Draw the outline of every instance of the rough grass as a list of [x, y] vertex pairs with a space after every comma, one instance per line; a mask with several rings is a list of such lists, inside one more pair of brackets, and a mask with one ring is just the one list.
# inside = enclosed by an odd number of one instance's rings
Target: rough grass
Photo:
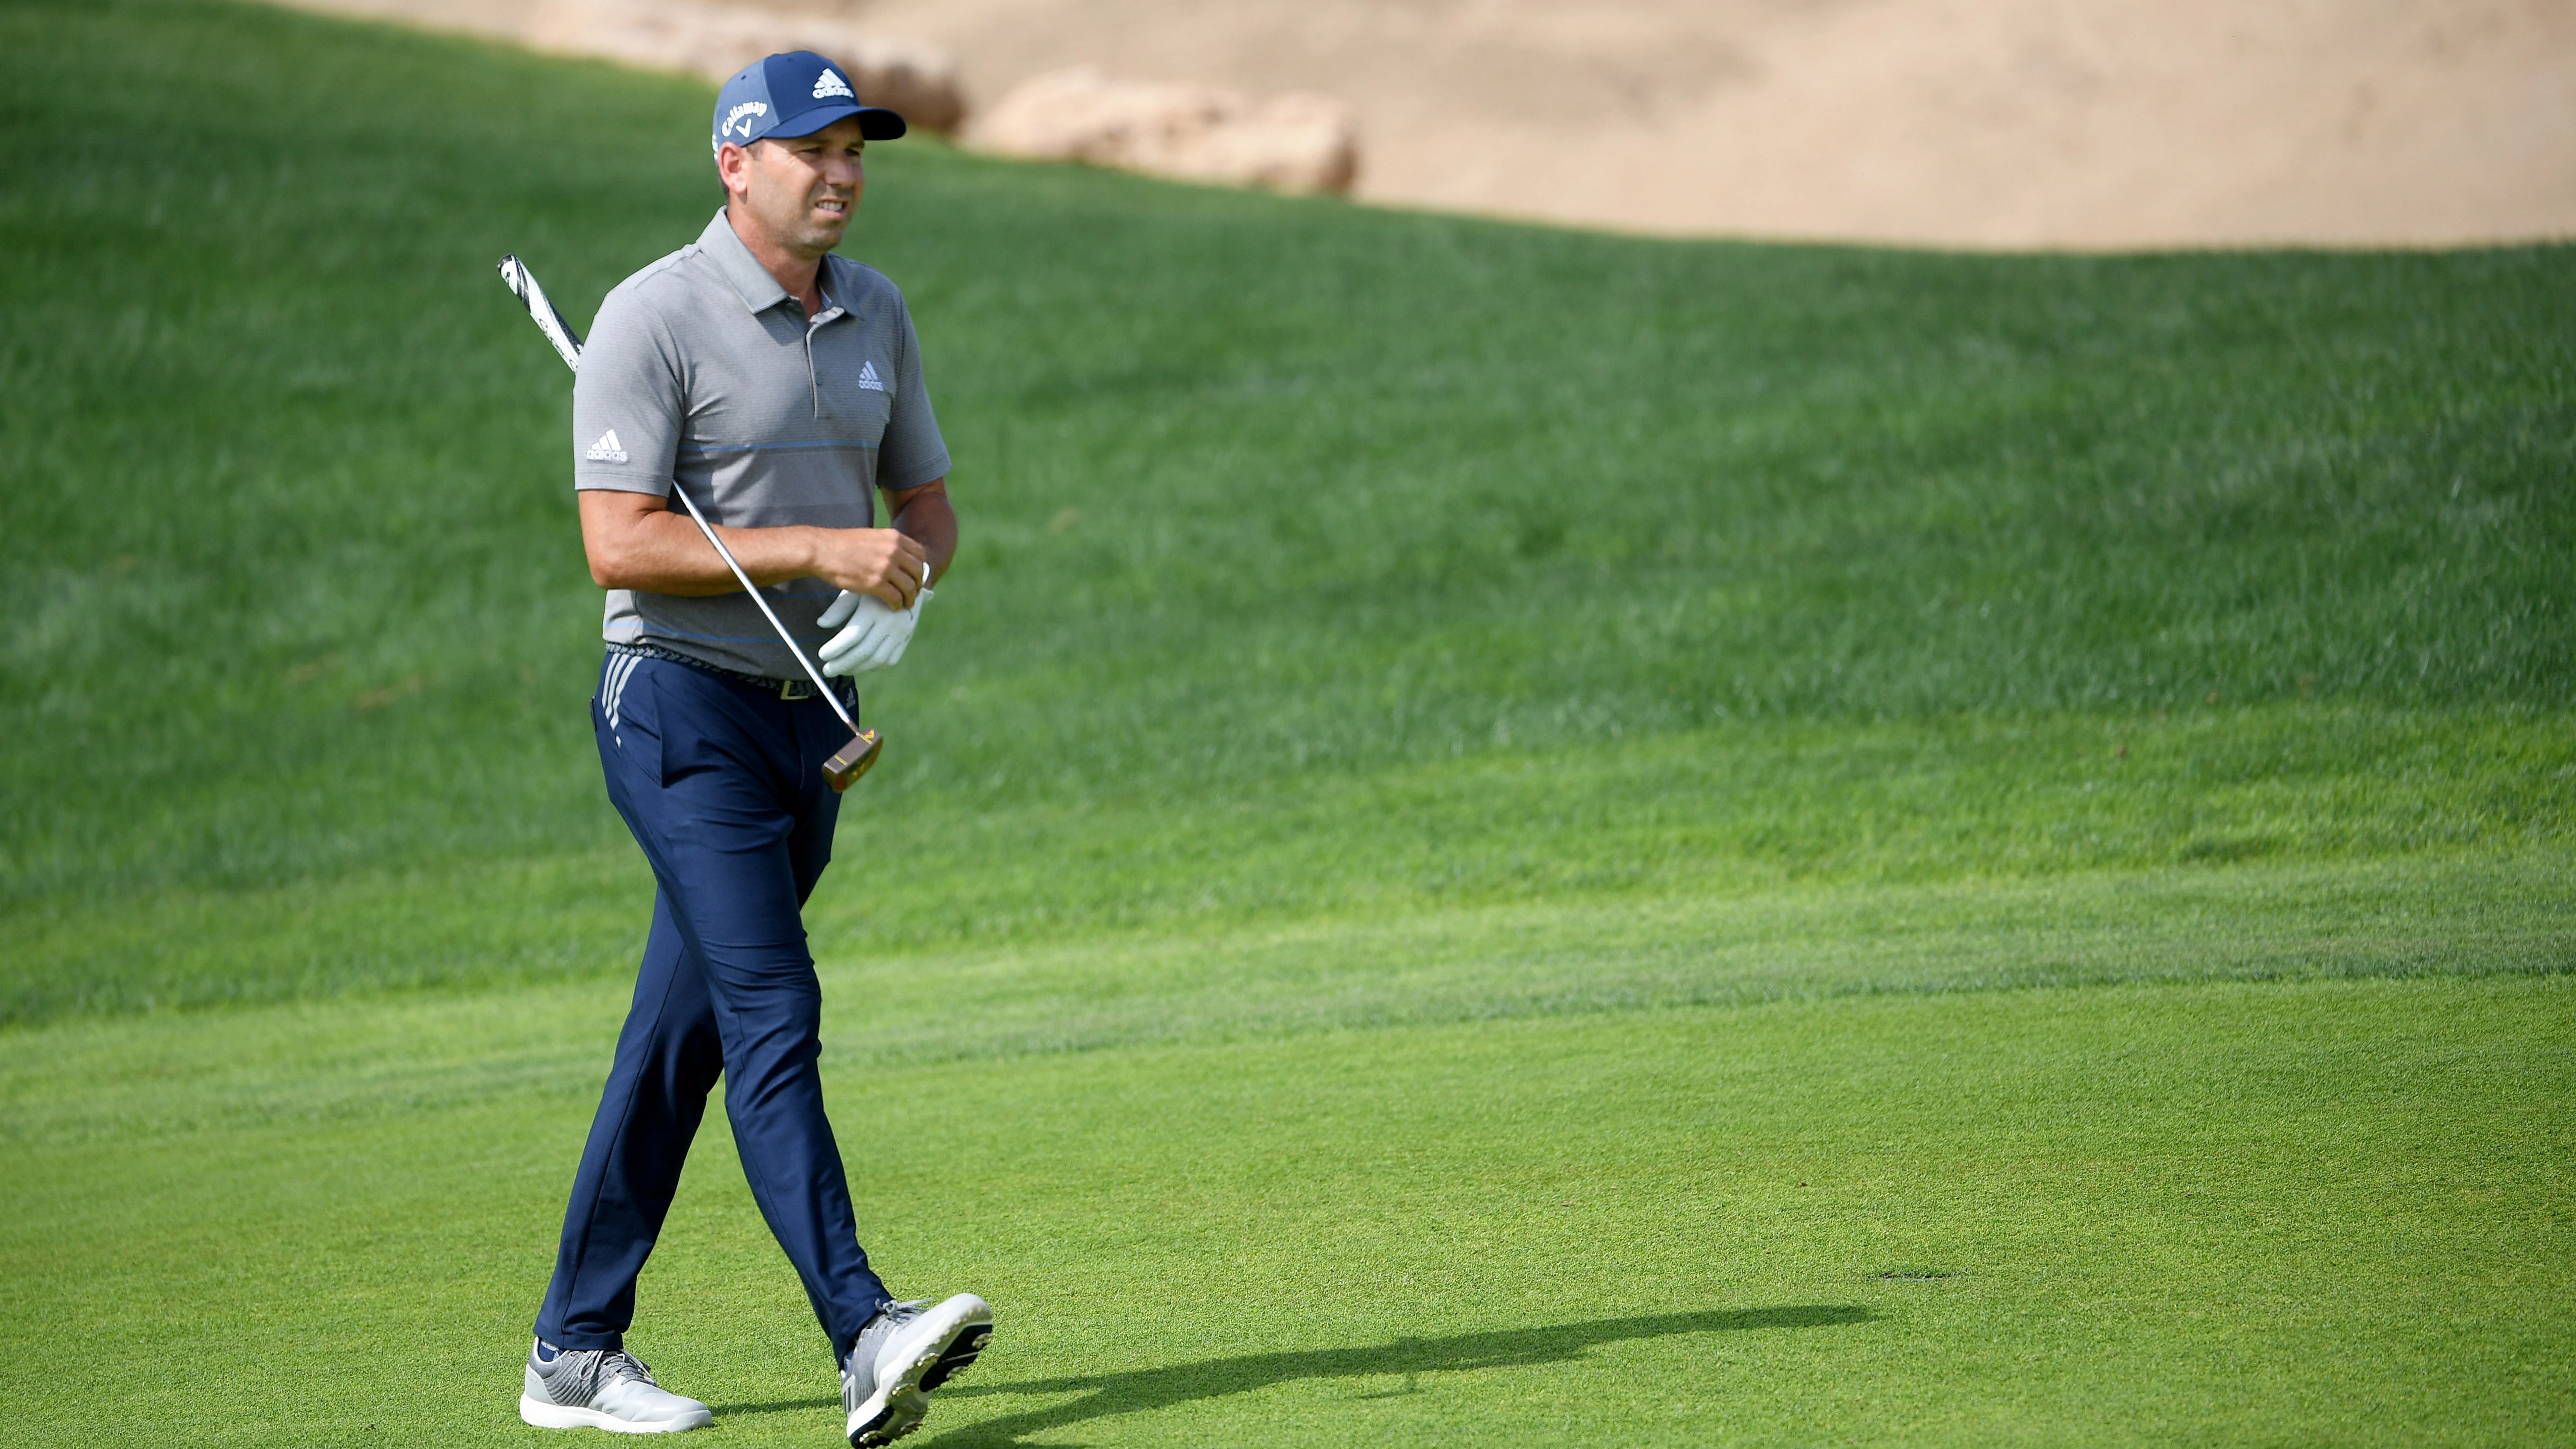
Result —
[[[2576, 1428], [2561, 1348], [2569, 1335], [2576, 640], [2576, 251], [2022, 259], [1627, 241], [987, 163], [912, 141], [878, 149], [853, 251], [899, 279], [922, 320], [968, 542], [910, 660], [868, 699], [892, 740], [809, 916], [827, 987], [826, 1071], [872, 1250], [906, 1292], [977, 1286], [1003, 1306], [1001, 1346], [941, 1407], [929, 1443], [2564, 1442]], [[45, 163], [0, 174], [0, 509], [18, 612], [0, 640], [0, 1389], [14, 1432], [46, 1442], [516, 1442], [514, 1370], [640, 936], [650, 884], [599, 796], [584, 709], [598, 644], [565, 484], [566, 382], [488, 270], [518, 250], [573, 312], [704, 222], [703, 86], [223, 3], [26, 0], [0, 9], [0, 131]], [[712, 1129], [645, 1286], [638, 1346], [741, 1441], [823, 1442], [832, 1383], [800, 1299]]]
[[[2513, 846], [2566, 836], [2570, 775], [2576, 251], [2019, 259], [1651, 242], [1397, 215], [988, 163], [912, 141], [879, 148], [852, 250], [904, 283], [927, 337], [969, 541], [913, 659], [870, 698], [893, 743], [844, 860], [905, 858], [904, 888], [825, 897], [853, 945], [1365, 908], [1809, 875], [1900, 879]], [[624, 848], [598, 796], [583, 706], [597, 643], [563, 475], [567, 382], [488, 271], [504, 249], [527, 255], [578, 318], [613, 279], [695, 233], [715, 197], [695, 146], [700, 86], [226, 4], [33, 2], [0, 11], [0, 123], [57, 161], [0, 180], [0, 493], [23, 608], [0, 653], [0, 1016], [600, 968], [624, 935], [533, 936], [507, 918], [451, 948], [382, 900], [386, 880], [429, 901]], [[301, 960], [193, 922], [283, 899], [339, 921]], [[121, 104], [69, 132], [56, 119], [106, 86]]]

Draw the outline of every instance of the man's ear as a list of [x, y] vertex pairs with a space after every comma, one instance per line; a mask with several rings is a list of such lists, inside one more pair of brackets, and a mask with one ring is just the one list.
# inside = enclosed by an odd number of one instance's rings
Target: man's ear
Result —
[[752, 161], [749, 148], [727, 141], [718, 148], [715, 159], [720, 179], [730, 197], [746, 196], [749, 188], [748, 174]]

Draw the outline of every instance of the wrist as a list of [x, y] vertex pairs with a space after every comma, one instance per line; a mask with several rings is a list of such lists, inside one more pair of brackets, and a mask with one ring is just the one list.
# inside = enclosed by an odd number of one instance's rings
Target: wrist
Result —
[[828, 531], [812, 525], [797, 525], [792, 527], [793, 546], [790, 563], [794, 571], [789, 577], [820, 577], [830, 581], [827, 570], [828, 554]]

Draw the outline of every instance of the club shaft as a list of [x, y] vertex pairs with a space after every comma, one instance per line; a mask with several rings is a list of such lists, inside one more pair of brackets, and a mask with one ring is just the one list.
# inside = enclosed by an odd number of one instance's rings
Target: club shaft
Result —
[[829, 685], [772, 609], [765, 596], [675, 479], [672, 490], [704, 535], [776, 632], [830, 707], [855, 734], [859, 728]]
[[[671, 491], [779, 637], [832, 710], [855, 735], [860, 729], [825, 679], [771, 607], [768, 600], [675, 478]], [[498, 267], [505, 281], [526, 306], [569, 367], [577, 373], [583, 344], [524, 265], [514, 255], [505, 257]]]

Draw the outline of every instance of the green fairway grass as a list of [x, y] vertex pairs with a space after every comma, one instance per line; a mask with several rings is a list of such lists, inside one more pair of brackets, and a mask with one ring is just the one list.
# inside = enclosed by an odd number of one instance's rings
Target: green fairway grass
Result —
[[[1562, 1014], [1527, 1020], [1281, 1035], [905, 1066], [871, 1063], [870, 980], [829, 971], [826, 1055], [871, 1250], [899, 1290], [977, 1284], [1001, 1305], [997, 1346], [941, 1403], [925, 1442], [954, 1444], [1963, 1442], [2559, 1442], [2576, 1426], [2561, 1350], [2576, 1321], [2568, 1203], [2576, 1144], [2576, 1000], [2566, 977], [2102, 988]], [[292, 1006], [227, 1018], [217, 1037], [170, 1016], [70, 1025], [22, 1038], [0, 1075], [0, 1170], [11, 1185], [0, 1254], [14, 1309], [0, 1324], [11, 1411], [45, 1443], [541, 1442], [510, 1415], [517, 1359], [620, 993], [603, 982], [508, 994]], [[744, 1189], [719, 1120], [710, 1123], [642, 1295], [636, 1351], [718, 1410], [720, 1442], [829, 1443], [839, 1424], [828, 1353]]]
[[[988, 1292], [1002, 1333], [923, 1443], [2563, 1442], [2576, 1434], [2568, 1375], [2576, 1067], [2576, 250], [2018, 258], [1612, 238], [999, 163], [921, 137], [876, 148], [849, 252], [893, 276], [919, 319], [966, 543], [904, 666], [866, 685], [885, 763], [852, 795], [809, 925], [827, 987], [826, 1079], [874, 1252], [899, 1290]], [[0, 172], [0, 514], [14, 614], [0, 662], [0, 1442], [540, 1442], [512, 1417], [515, 1371], [650, 906], [650, 879], [601, 795], [586, 709], [600, 644], [568, 486], [569, 380], [491, 270], [515, 250], [580, 325], [615, 280], [694, 236], [713, 208], [704, 84], [213, 0], [0, 5], [0, 127], [32, 163]], [[808, 1314], [712, 1126], [644, 1287], [638, 1348], [741, 1442], [828, 1443], [833, 1385]]]

